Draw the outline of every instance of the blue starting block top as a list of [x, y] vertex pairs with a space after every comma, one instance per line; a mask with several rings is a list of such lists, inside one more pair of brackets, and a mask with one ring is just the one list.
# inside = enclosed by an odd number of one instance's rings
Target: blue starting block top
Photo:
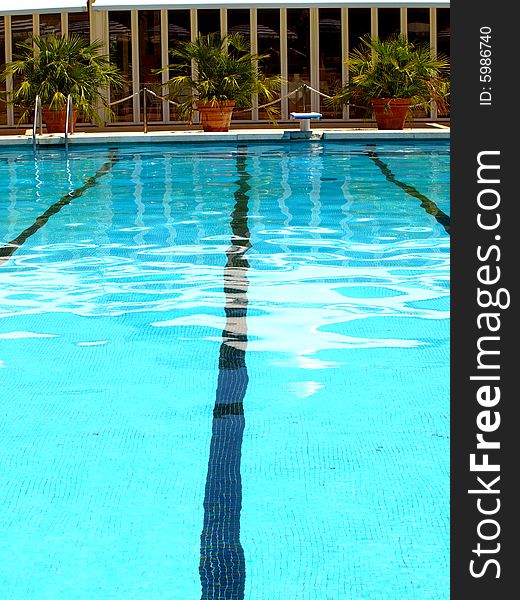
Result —
[[323, 114], [316, 112], [291, 112], [290, 116], [295, 119], [298, 119], [300, 124], [300, 131], [307, 132], [306, 135], [310, 135], [310, 119], [321, 119]]
[[321, 119], [323, 115], [321, 113], [315, 112], [305, 112], [300, 113], [296, 112], [292, 112], [291, 111], [290, 116], [296, 119]]

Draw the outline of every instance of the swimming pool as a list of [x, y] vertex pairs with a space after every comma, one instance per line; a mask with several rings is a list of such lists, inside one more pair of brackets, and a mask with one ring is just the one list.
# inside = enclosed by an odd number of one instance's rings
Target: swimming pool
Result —
[[1, 424], [4, 442], [0, 448], [1, 536], [0, 586], [3, 599], [93, 599], [408, 600], [449, 598], [449, 147], [447, 143], [302, 143], [276, 145], [91, 147], [75, 150], [1, 150], [0, 352]]

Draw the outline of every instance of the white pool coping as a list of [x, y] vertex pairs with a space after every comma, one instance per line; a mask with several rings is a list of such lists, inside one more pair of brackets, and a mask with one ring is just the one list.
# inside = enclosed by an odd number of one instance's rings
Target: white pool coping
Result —
[[[403, 130], [381, 130], [365, 128], [326, 129], [328, 128], [313, 129], [309, 132], [303, 132], [293, 129], [274, 128], [268, 129], [238, 129], [227, 132], [206, 133], [201, 130], [173, 131], [125, 132], [121, 131], [107, 132], [79, 132], [69, 135], [69, 145], [137, 143], [156, 143], [239, 142], [274, 141], [279, 142], [299, 140], [309, 140], [313, 141], [328, 140], [408, 140], [434, 140], [450, 138], [450, 129], [444, 126], [433, 128], [428, 127], [420, 128], [407, 128]], [[29, 146], [33, 144], [32, 133], [27, 133], [16, 135], [0, 135], [0, 146]], [[64, 134], [43, 134], [37, 136], [36, 141], [37, 145], [63, 145], [65, 141]]]

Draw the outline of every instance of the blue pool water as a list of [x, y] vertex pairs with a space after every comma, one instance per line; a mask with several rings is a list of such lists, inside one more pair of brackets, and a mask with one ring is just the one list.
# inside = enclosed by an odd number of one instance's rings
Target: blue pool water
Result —
[[5, 600], [229, 600], [440, 600], [449, 598], [449, 150], [447, 143], [368, 144], [340, 142], [234, 146], [128, 146], [71, 150], [0, 150], [0, 371], [2, 444], [0, 448], [0, 596]]

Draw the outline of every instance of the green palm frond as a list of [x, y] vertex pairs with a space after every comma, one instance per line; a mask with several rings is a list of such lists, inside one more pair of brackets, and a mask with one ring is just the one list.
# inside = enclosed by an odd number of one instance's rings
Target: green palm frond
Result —
[[110, 63], [108, 56], [101, 54], [104, 44], [100, 41], [89, 42], [80, 36], [72, 35], [68, 37], [53, 35], [47, 36], [31, 36], [27, 41], [18, 43], [14, 60], [6, 64], [0, 74], [0, 82], [14, 76], [17, 84], [9, 99], [10, 102], [23, 108], [22, 120], [34, 109], [36, 95], [40, 96], [42, 104], [49, 105], [54, 109], [62, 108], [66, 103], [67, 95], [71, 95], [74, 106], [89, 120], [93, 118], [102, 121], [95, 107], [103, 105], [108, 116], [112, 114], [108, 106], [103, 92], [110, 87], [119, 88], [124, 84], [124, 78], [117, 67]]
[[[164, 69], [172, 76], [166, 84], [174, 98], [189, 96], [179, 107], [181, 115], [191, 119], [193, 111], [193, 101], [215, 102], [226, 100], [234, 100], [237, 107], [250, 107], [252, 94], [258, 94], [260, 103], [269, 102], [276, 98], [283, 81], [280, 76], [266, 77], [261, 70], [261, 63], [268, 55], [251, 54], [248, 40], [240, 34], [231, 34], [222, 37], [217, 32], [206, 35], [200, 35], [195, 41], [181, 42], [169, 52], [173, 62]], [[274, 118], [275, 110], [271, 110], [271, 114]], [[191, 72], [194, 65], [195, 71]]]
[[446, 113], [449, 109], [450, 81], [449, 83], [450, 63], [448, 57], [440, 55], [435, 58], [427, 45], [415, 45], [402, 35], [392, 36], [384, 40], [367, 35], [361, 38], [361, 45], [352, 51], [345, 62], [349, 71], [349, 80], [333, 100], [339, 103], [348, 103], [369, 107], [371, 98], [410, 98], [412, 105], [420, 105], [427, 109], [431, 100], [435, 100], [440, 114]]

